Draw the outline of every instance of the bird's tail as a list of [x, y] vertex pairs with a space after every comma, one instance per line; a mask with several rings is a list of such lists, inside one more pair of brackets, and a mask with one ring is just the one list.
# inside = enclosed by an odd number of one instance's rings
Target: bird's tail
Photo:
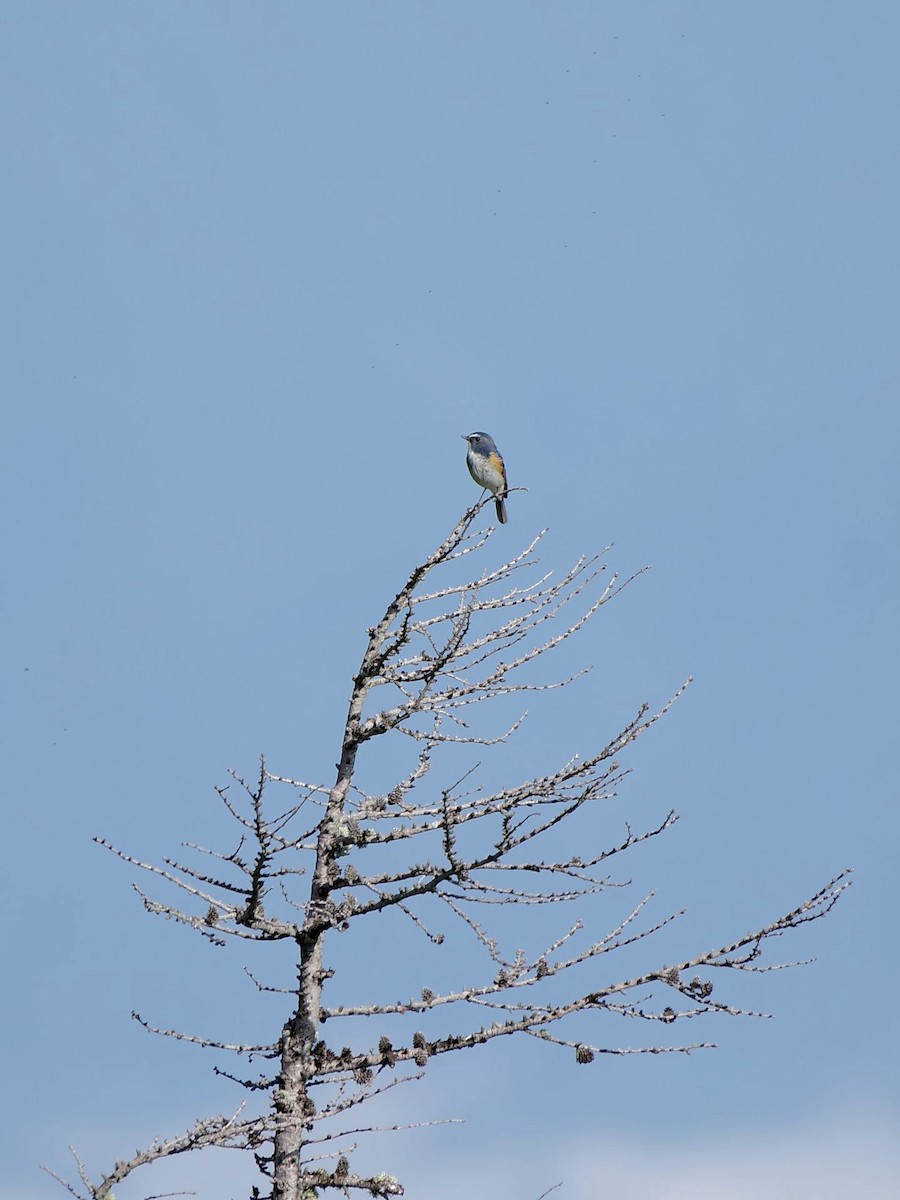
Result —
[[507, 523], [507, 516], [504, 496], [495, 496], [495, 503], [497, 519], [502, 524]]

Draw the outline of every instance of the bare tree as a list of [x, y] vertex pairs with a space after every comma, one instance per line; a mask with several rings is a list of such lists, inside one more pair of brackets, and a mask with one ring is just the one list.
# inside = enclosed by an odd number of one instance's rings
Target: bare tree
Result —
[[[369, 634], [352, 690], [332, 785], [273, 775], [262, 762], [256, 781], [218, 789], [222, 802], [241, 832], [238, 848], [225, 854], [190, 845], [197, 862], [145, 863], [98, 839], [121, 859], [177, 890], [178, 903], [161, 901], [136, 888], [147, 910], [187, 926], [217, 946], [233, 938], [296, 946], [296, 986], [277, 990], [251, 976], [259, 989], [285, 993], [288, 1010], [284, 1026], [269, 1044], [227, 1043], [139, 1022], [154, 1033], [271, 1064], [267, 1074], [239, 1080], [249, 1097], [236, 1114], [203, 1119], [170, 1140], [157, 1140], [93, 1181], [76, 1155], [80, 1186], [61, 1181], [73, 1196], [102, 1200], [140, 1165], [208, 1146], [240, 1148], [255, 1155], [265, 1195], [273, 1200], [307, 1200], [329, 1190], [401, 1196], [404, 1188], [392, 1175], [355, 1173], [348, 1139], [378, 1127], [355, 1124], [356, 1107], [425, 1072], [432, 1058], [521, 1033], [568, 1048], [580, 1064], [602, 1054], [691, 1052], [712, 1043], [662, 1040], [653, 1033], [710, 1014], [747, 1015], [745, 1010], [713, 996], [712, 975], [722, 971], [762, 972], [794, 964], [762, 961], [770, 940], [827, 914], [850, 882], [844, 871], [795, 908], [752, 932], [669, 965], [651, 960], [648, 939], [681, 914], [648, 919], [647, 896], [630, 905], [602, 936], [575, 920], [560, 927], [537, 954], [505, 950], [500, 934], [523, 907], [571, 905], [618, 884], [607, 873], [612, 863], [673, 826], [674, 811], [640, 833], [625, 824], [613, 845], [571, 853], [580, 813], [613, 795], [623, 773], [619, 755], [665, 713], [684, 688], [656, 712], [645, 706], [599, 748], [550, 767], [545, 774], [493, 789], [482, 787], [468, 748], [503, 744], [521, 727], [521, 716], [493, 736], [475, 731], [471, 711], [479, 703], [569, 684], [537, 682], [529, 668], [571, 636], [632, 581], [608, 574], [600, 560], [581, 558], [560, 580], [536, 573], [538, 536], [515, 559], [476, 574], [464, 569], [485, 548], [490, 532], [471, 532], [481, 505], [475, 504], [437, 549], [414, 569]], [[340, 931], [390, 911], [403, 915], [411, 937], [441, 945], [440, 917], [473, 938], [483, 964], [480, 979], [434, 991], [420, 974], [415, 994], [402, 1001], [349, 998], [360, 978], [339, 978], [327, 964], [326, 948]], [[387, 791], [367, 792], [361, 782], [360, 753], [385, 734], [404, 735], [412, 745], [405, 772]], [[619, 1015], [648, 1023], [648, 1045], [611, 1046], [584, 1041], [572, 1027], [579, 1014]], [[627, 946], [643, 951], [646, 966], [621, 978], [606, 966], [609, 956]], [[437, 1036], [418, 1030], [436, 1010], [452, 1011], [454, 1033]], [[449, 757], [460, 765], [452, 782], [434, 782], [432, 764]], [[365, 1045], [344, 1045], [344, 1025], [373, 1028]], [[292, 795], [286, 807], [273, 806], [272, 790]], [[580, 966], [592, 962], [592, 987], [586, 991]]]

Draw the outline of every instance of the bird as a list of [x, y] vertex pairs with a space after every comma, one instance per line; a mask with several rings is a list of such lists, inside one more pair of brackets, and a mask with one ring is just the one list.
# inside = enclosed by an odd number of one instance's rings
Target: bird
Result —
[[497, 518], [500, 523], [507, 523], [505, 499], [507, 494], [507, 477], [505, 465], [493, 439], [489, 434], [479, 431], [462, 436], [467, 443], [466, 463], [473, 480], [483, 488], [491, 492], [494, 496]]

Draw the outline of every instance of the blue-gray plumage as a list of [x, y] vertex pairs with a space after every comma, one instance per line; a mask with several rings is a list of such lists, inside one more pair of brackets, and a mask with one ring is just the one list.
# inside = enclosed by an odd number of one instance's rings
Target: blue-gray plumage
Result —
[[483, 432], [475, 432], [468, 435], [462, 435], [467, 444], [466, 462], [470, 473], [475, 482], [494, 495], [497, 518], [500, 523], [507, 523], [505, 500], [507, 493], [507, 476], [504, 462], [491, 436]]

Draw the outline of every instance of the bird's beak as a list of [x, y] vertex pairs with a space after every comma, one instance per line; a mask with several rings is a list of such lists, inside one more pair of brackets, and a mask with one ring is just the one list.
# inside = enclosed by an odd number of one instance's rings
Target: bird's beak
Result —
[[468, 435], [459, 435], [461, 436], [463, 440], [467, 440], [468, 442]]

